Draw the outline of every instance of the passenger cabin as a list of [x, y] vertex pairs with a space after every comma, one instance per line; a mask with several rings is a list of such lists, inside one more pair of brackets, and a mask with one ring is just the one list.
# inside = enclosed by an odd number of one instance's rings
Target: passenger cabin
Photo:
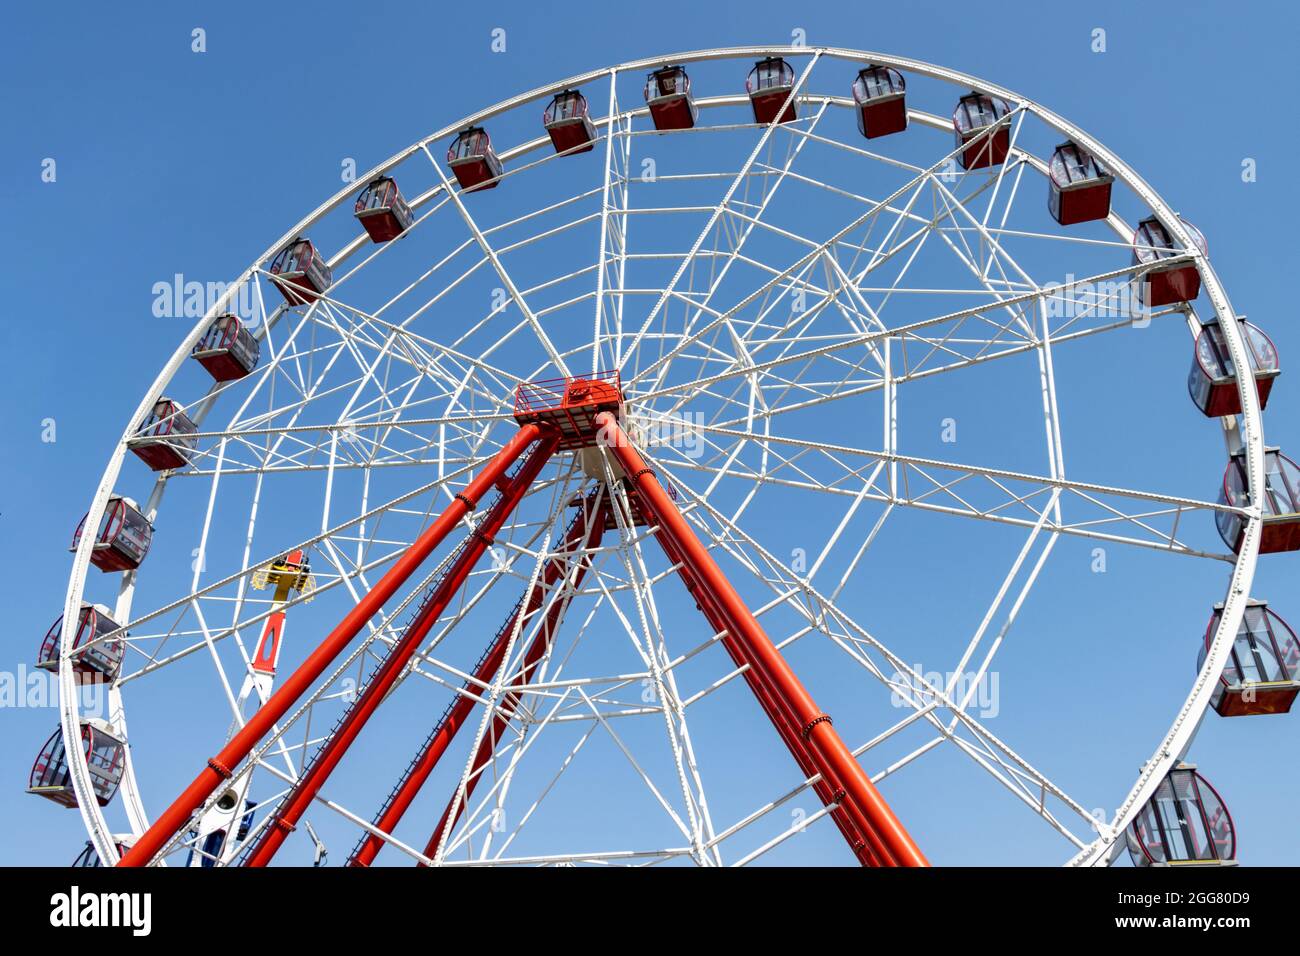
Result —
[[544, 125], [557, 153], [578, 153], [592, 151], [596, 136], [595, 129], [588, 115], [588, 104], [584, 95], [575, 90], [565, 90], [556, 94], [544, 112]]
[[1176, 766], [1158, 786], [1150, 801], [1144, 806], [1126, 832], [1127, 849], [1135, 866], [1212, 866], [1235, 865], [1235, 833], [1231, 818], [1219, 795], [1192, 765], [1183, 763]]
[[[1139, 278], [1139, 299], [1145, 307], [1152, 308], [1192, 301], [1200, 294], [1200, 275], [1194, 262], [1184, 262], [1161, 266], [1161, 260], [1172, 258], [1181, 254], [1167, 230], [1155, 216], [1140, 221], [1133, 239], [1133, 265], [1150, 267]], [[1208, 254], [1206, 241], [1200, 231], [1185, 220], [1180, 220], [1202, 255]]]
[[1107, 219], [1110, 212], [1112, 186], [1114, 177], [1104, 169], [1090, 153], [1074, 142], [1066, 142], [1056, 147], [1048, 165], [1049, 192], [1048, 197], [1049, 210], [1058, 224], [1065, 226], [1090, 221]]
[[1004, 100], [975, 91], [960, 98], [953, 114], [953, 121], [956, 145], [960, 150], [957, 157], [964, 170], [974, 170], [1002, 164], [1009, 153], [1010, 131], [1007, 119], [1011, 109]]
[[[1226, 717], [1288, 713], [1300, 689], [1300, 644], [1294, 631], [1262, 601], [1249, 600], [1230, 654], [1210, 701], [1219, 715]], [[1203, 665], [1222, 616], [1223, 604], [1217, 604], [1205, 632], [1197, 664], [1198, 672]]]
[[205, 333], [193, 347], [191, 357], [197, 360], [217, 382], [233, 381], [248, 375], [257, 365], [260, 353], [260, 342], [235, 314], [227, 313], [216, 317]]
[[908, 123], [908, 117], [905, 95], [906, 84], [901, 73], [890, 67], [870, 65], [860, 71], [852, 86], [858, 129], [864, 137], [870, 139], [906, 130]]
[[[108, 499], [101, 518], [90, 558], [91, 564], [105, 572], [132, 570], [138, 567], [148, 552], [154, 530], [133, 499], [116, 495]], [[85, 525], [84, 517], [75, 532], [70, 551], [76, 551]]]
[[299, 237], [287, 244], [274, 258], [269, 269], [273, 280], [291, 306], [306, 304], [316, 301], [332, 284], [332, 274], [330, 268], [314, 245], [307, 238]]
[[691, 84], [687, 73], [681, 66], [666, 66], [648, 74], [644, 90], [644, 98], [657, 131], [663, 131], [693, 128], [698, 117], [698, 110], [691, 96]]
[[496, 188], [504, 168], [492, 148], [489, 135], [482, 127], [469, 127], [458, 134], [447, 151], [447, 161], [463, 191]]
[[311, 572], [310, 559], [302, 549], [296, 549], [278, 557], [269, 565], [255, 571], [250, 584], [256, 590], [271, 589], [284, 592], [295, 591], [306, 593], [314, 591], [314, 578]]
[[792, 122], [797, 114], [795, 102], [790, 96], [794, 86], [794, 71], [784, 59], [779, 57], [769, 57], [757, 62], [750, 72], [746, 82], [746, 87], [752, 106], [755, 122], [761, 124]]
[[193, 436], [197, 431], [195, 424], [176, 403], [165, 397], [161, 397], [141, 425], [130, 445], [131, 451], [155, 472], [184, 467], [190, 460], [197, 443]]
[[[1216, 317], [1204, 322], [1195, 342], [1194, 358], [1188, 379], [1189, 392], [1195, 404], [1207, 417], [1238, 416], [1242, 411], [1236, 370], [1228, 351], [1222, 327]], [[1273, 381], [1280, 372], [1277, 350], [1268, 336], [1255, 326], [1239, 318], [1237, 322], [1245, 347], [1261, 408], [1266, 407]]]
[[[103, 640], [104, 636], [119, 630], [119, 625], [111, 618], [109, 610], [104, 606], [82, 602], [78, 615], [72, 653], [72, 668], [81, 681], [88, 683], [111, 683], [119, 675], [125, 651], [125, 643], [121, 636], [112, 640]], [[57, 671], [59, 667], [63, 619], [61, 615], [47, 632], [40, 649], [36, 666], [47, 671]]]
[[363, 226], [373, 242], [378, 243], [388, 242], [400, 235], [413, 224], [414, 218], [412, 211], [402, 196], [395, 181], [387, 176], [380, 176], [370, 182], [362, 191], [355, 202], [354, 211], [355, 216]]
[[[1300, 472], [1295, 463], [1274, 448], [1265, 449], [1265, 470], [1264, 487], [1258, 503], [1262, 511], [1263, 527], [1259, 545], [1259, 553], [1275, 553], [1300, 549]], [[1226, 470], [1219, 498], [1220, 503], [1244, 508], [1251, 504], [1244, 455], [1239, 452], [1232, 457]], [[1245, 521], [1240, 515], [1229, 512], [1217, 512], [1216, 523], [1221, 537], [1234, 552], [1240, 550]]]
[[535, 423], [557, 428], [562, 435], [558, 450], [569, 450], [592, 446], [597, 443], [595, 417], [604, 410], [619, 415], [623, 402], [619, 372], [596, 372], [588, 377], [571, 377], [522, 383], [517, 387], [513, 415], [520, 425]]
[[[125, 743], [103, 721], [83, 718], [81, 722], [81, 742], [88, 766], [93, 792], [99, 806], [106, 806], [116, 794], [124, 772], [125, 756]], [[69, 808], [76, 808], [78, 804], [71, 778], [62, 730], [58, 728], [43, 747], [32, 768], [27, 792], [44, 797]]]

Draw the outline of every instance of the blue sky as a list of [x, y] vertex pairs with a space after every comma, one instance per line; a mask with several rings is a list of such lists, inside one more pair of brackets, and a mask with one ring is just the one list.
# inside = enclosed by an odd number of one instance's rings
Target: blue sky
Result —
[[[1057, 5], [1000, 3], [992, 10], [957, 4], [717, 3], [673, 6], [503, 3], [479, 10], [458, 5], [371, 3], [363, 11], [324, 1], [295, 8], [257, 4], [139, 4], [127, 12], [86, 4], [23, 5], [9, 20], [0, 67], [9, 113], [1, 169], [5, 370], [0, 379], [7, 453], [0, 475], [0, 581], [11, 620], [2, 669], [29, 662], [64, 599], [70, 535], [138, 398], [188, 329], [189, 321], [152, 316], [153, 284], [177, 274], [234, 278], [271, 240], [339, 187], [339, 159], [353, 156], [362, 170], [454, 118], [551, 80], [601, 66], [678, 50], [784, 42], [799, 28], [810, 43], [873, 49], [944, 64], [1020, 91], [1081, 125], [1119, 153], [1209, 238], [1212, 259], [1237, 309], [1271, 334], [1285, 363], [1300, 350], [1287, 294], [1295, 269], [1294, 89], [1277, 74], [1291, 59], [1296, 13], [1290, 3]], [[1099, 628], [1053, 619], [1050, 602], [1027, 610], [1030, 633], [1061, 632], [1066, 640], [1029, 646], [1015, 676], [1047, 693], [1081, 668], [1097, 679], [1067, 682], [1056, 715], [1088, 729], [1056, 763], [1082, 782], [1142, 728], [1132, 746], [1145, 753], [1172, 708], [1145, 689], [1191, 679], [1199, 633], [1220, 586], [1174, 559], [1126, 558], [1110, 574], [1129, 577], [1120, 619]], [[1225, 721], [1209, 716], [1192, 754], [1233, 810], [1245, 863], [1292, 864], [1300, 851], [1293, 809], [1300, 792], [1294, 717]], [[1134, 457], [1152, 468], [1183, 445], [1194, 423], [1179, 375], [1142, 377], [1138, 364], [1121, 408], [1103, 378], [1065, 400], [1078, 439], [1098, 459]], [[57, 721], [53, 708], [1, 712], [0, 811], [6, 821], [1, 863], [50, 863], [72, 858], [83, 840], [77, 819], [22, 792], [30, 761]], [[996, 827], [1022, 818], [983, 788], [957, 794], [942, 788], [904, 791], [899, 807], [921, 806], [936, 862], [986, 863], [962, 845], [972, 820]], [[1254, 591], [1283, 615], [1300, 620], [1294, 556], [1264, 558]], [[1265, 419], [1270, 444], [1300, 448], [1293, 381], [1284, 370]], [[1056, 586], [1063, 595], [1093, 584], [1068, 570], [1087, 550], [1064, 547]], [[1179, 402], [1187, 419], [1170, 432], [1132, 424]], [[1217, 484], [1215, 436], [1200, 429], [1205, 498]], [[951, 602], [966, 623], [991, 591], [986, 583]], [[1007, 716], [1006, 735], [1047, 748], [1053, 741]], [[170, 778], [179, 787], [207, 753], [204, 740]], [[786, 860], [817, 863], [830, 844], [808, 842]], [[914, 576], [896, 587], [923, 602], [927, 581]], [[490, 30], [507, 29], [508, 54], [490, 52]], [[206, 30], [207, 53], [191, 53], [193, 28]], [[57, 160], [57, 182], [40, 179], [44, 159]], [[1106, 53], [1089, 49], [1095, 28], [1106, 30]], [[1256, 160], [1257, 182], [1241, 181], [1246, 158]], [[1203, 599], [1188, 603], [1188, 586], [1205, 579]], [[55, 422], [57, 441], [41, 441], [47, 418]], [[969, 401], [996, 403], [990, 392], [975, 390]], [[895, 542], [917, 559], [916, 541]]]

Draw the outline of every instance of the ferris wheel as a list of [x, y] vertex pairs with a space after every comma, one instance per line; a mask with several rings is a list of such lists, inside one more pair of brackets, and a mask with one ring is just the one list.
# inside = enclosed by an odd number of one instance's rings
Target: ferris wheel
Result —
[[[61, 723], [36, 760], [29, 790], [80, 812], [90, 839], [79, 862], [215, 866], [317, 861], [438, 865], [730, 865], [777, 860], [816, 830], [827, 863], [922, 865], [944, 853], [912, 825], [941, 758], [975, 774], [1055, 847], [1049, 863], [1231, 864], [1236, 840], [1225, 802], [1187, 758], [1201, 718], [1286, 712], [1300, 687], [1300, 643], [1251, 586], [1259, 553], [1300, 549], [1300, 471], [1264, 438], [1261, 412], [1280, 367], [1268, 335], [1233, 312], [1201, 235], [1102, 143], [1035, 101], [974, 77], [915, 60], [823, 46], [704, 50], [620, 64], [551, 83], [447, 124], [350, 183], [285, 233], [212, 304], [155, 379], [115, 448], [77, 535], [65, 609], [40, 649], [40, 665], [59, 673]], [[1014, 627], [1069, 542], [1207, 570], [1221, 583], [1202, 602], [1211, 624], [1172, 662], [1178, 690], [1145, 741], [1140, 769], [1113, 793], [1081, 793], [1058, 777], [1068, 726], [1042, 759], [1015, 738], [1038, 718], [980, 714], [976, 686], [1027, 648]], [[1223, 478], [1169, 463], [1143, 472], [1143, 455], [1065, 462], [1080, 396], [1123, 374], [1120, 353], [1168, 354], [1169, 338], [1134, 328], [1183, 329], [1181, 413], [1223, 450]], [[973, 627], [944, 643], [926, 619], [943, 602], [900, 610], [887, 582], [939, 579], [938, 547], [950, 537], [994, 577]], [[1007, 423], [929, 455], [909, 432], [954, 407], [974, 417], [985, 404]], [[1108, 625], [1106, 607], [1054, 590], [1060, 614]], [[953, 655], [940, 679], [917, 665], [917, 636]], [[103, 693], [102, 711], [85, 706], [86, 685]]]

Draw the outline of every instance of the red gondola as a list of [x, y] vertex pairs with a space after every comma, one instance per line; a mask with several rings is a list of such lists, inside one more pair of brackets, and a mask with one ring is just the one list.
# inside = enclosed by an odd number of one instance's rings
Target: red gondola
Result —
[[196, 445], [196, 440], [190, 436], [197, 432], [197, 427], [175, 402], [163, 397], [158, 400], [138, 431], [130, 450], [155, 471], [181, 468], [188, 464]]
[[544, 423], [558, 429], [562, 435], [558, 450], [568, 450], [590, 446], [597, 442], [595, 418], [602, 411], [621, 413], [623, 398], [619, 372], [596, 372], [588, 377], [573, 377], [522, 383], [517, 387], [513, 415], [519, 424]]
[[1235, 832], [1231, 818], [1219, 795], [1192, 765], [1183, 763], [1171, 770], [1126, 832], [1127, 847], [1134, 865], [1139, 867], [1189, 865], [1213, 866], [1235, 865]]
[[863, 136], [870, 139], [905, 130], [908, 124], [908, 118], [905, 96], [905, 82], [901, 73], [893, 68], [873, 65], [861, 70], [851, 88], [856, 107], [858, 127]]
[[294, 306], [314, 302], [328, 289], [332, 282], [331, 269], [310, 241], [303, 237], [298, 237], [285, 246], [272, 261], [269, 271], [275, 283], [290, 304]]
[[[1241, 414], [1241, 407], [1237, 374], [1228, 352], [1222, 329], [1216, 317], [1204, 323], [1195, 343], [1194, 358], [1188, 379], [1189, 392], [1195, 404], [1210, 418]], [[1255, 326], [1237, 319], [1255, 382], [1261, 408], [1266, 407], [1273, 381], [1280, 372], [1277, 350], [1268, 336]]]
[[[1265, 449], [1265, 485], [1258, 503], [1262, 510], [1263, 526], [1259, 548], [1261, 554], [1300, 550], [1300, 468], [1276, 449]], [[1246, 507], [1250, 501], [1243, 453], [1237, 453], [1232, 458], [1225, 472], [1219, 502], [1236, 507]], [[1217, 512], [1216, 522], [1220, 535], [1233, 551], [1239, 551], [1245, 522], [1241, 516], [1228, 512]]]
[[[796, 106], [790, 95], [794, 86], [794, 70], [781, 57], [769, 57], [757, 62], [751, 70], [746, 82], [746, 88], [751, 101], [755, 122], [761, 124], [790, 122], [796, 118]], [[789, 98], [789, 104], [782, 108]]]
[[480, 127], [469, 127], [457, 135], [447, 151], [447, 161], [463, 191], [496, 187], [503, 172], [503, 166], [493, 150], [487, 131]]
[[[81, 723], [81, 735], [95, 797], [100, 807], [106, 806], [116, 793], [124, 771], [125, 757], [125, 743], [110, 730], [108, 725], [99, 720], [83, 719]], [[61, 728], [53, 734], [42, 749], [33, 766], [27, 792], [44, 797], [69, 808], [78, 806], [69, 771]]]
[[976, 92], [962, 96], [954, 111], [953, 118], [956, 146], [963, 147], [957, 156], [964, 170], [972, 170], [998, 165], [1004, 162], [1009, 152], [1009, 125], [1006, 119], [1010, 112], [1010, 107], [1004, 100]]
[[[148, 552], [153, 532], [152, 527], [133, 500], [122, 496], [113, 496], [107, 501], [89, 561], [104, 572], [132, 570], [138, 567]], [[77, 549], [85, 524], [84, 516], [76, 530], [70, 551]]]
[[1114, 177], [1103, 168], [1089, 152], [1073, 142], [1066, 142], [1056, 147], [1048, 166], [1049, 192], [1048, 203], [1050, 212], [1060, 225], [1070, 225], [1083, 222], [1106, 219], [1110, 212], [1112, 186]]
[[414, 218], [410, 208], [403, 198], [394, 180], [381, 175], [369, 183], [360, 194], [355, 202], [354, 213], [374, 243], [387, 242], [397, 237], [412, 225]]
[[234, 314], [227, 313], [217, 317], [193, 348], [191, 354], [218, 382], [237, 380], [249, 374], [257, 365], [260, 353], [260, 342]]
[[[78, 615], [77, 628], [73, 645], [73, 670], [85, 681], [91, 683], [113, 682], [120, 671], [125, 649], [125, 641], [121, 638], [105, 641], [99, 639], [119, 629], [106, 607], [83, 602]], [[36, 666], [49, 671], [58, 671], [63, 616], [61, 616], [48, 631], [42, 643]]]
[[[1155, 266], [1147, 271], [1139, 284], [1140, 301], [1147, 307], [1156, 307], [1191, 301], [1199, 295], [1201, 278], [1194, 262], [1186, 262], [1163, 267]], [[1172, 239], [1163, 225], [1153, 215], [1139, 223], [1133, 239], [1133, 263], [1140, 266], [1152, 264], [1179, 254]], [[1180, 218], [1182, 225], [1189, 233], [1202, 255], [1208, 254], [1207, 245], [1203, 235], [1194, 226]]]
[[585, 96], [575, 90], [565, 90], [556, 94], [544, 112], [544, 124], [557, 153], [580, 153], [592, 150], [595, 138], [595, 129], [588, 115], [588, 104]]
[[644, 90], [644, 98], [655, 126], [660, 131], [693, 128], [698, 117], [698, 110], [690, 94], [690, 78], [681, 66], [666, 66], [648, 74]]
[[[1288, 713], [1300, 689], [1300, 644], [1294, 631], [1262, 601], [1250, 600], [1235, 638], [1231, 654], [1210, 701], [1222, 717]], [[1222, 615], [1223, 604], [1215, 607], [1204, 637], [1197, 663], [1198, 672], [1202, 666]]]

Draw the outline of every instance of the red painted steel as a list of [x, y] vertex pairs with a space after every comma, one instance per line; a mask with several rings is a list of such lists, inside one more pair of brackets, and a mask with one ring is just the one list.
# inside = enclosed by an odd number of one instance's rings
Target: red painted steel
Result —
[[632, 481], [659, 528], [659, 536], [665, 536], [727, 622], [737, 642], [749, 657], [749, 663], [798, 728], [818, 771], [834, 786], [837, 782], [844, 792], [843, 807], [864, 825], [864, 833], [877, 857], [887, 865], [928, 866], [926, 859], [831, 725], [830, 719], [818, 707], [692, 530], [611, 413], [603, 412], [595, 418], [597, 427], [608, 440], [608, 446]]
[[255, 671], [274, 675], [281, 638], [286, 617], [286, 613], [282, 610], [277, 610], [271, 614], [266, 623], [254, 655], [251, 666]]
[[[376, 828], [386, 833], [392, 833], [471, 713], [481, 688], [491, 682], [500, 668], [519, 617], [524, 614], [526, 623], [540, 609], [547, 595], [569, 568], [575, 551], [599, 547], [604, 528], [600, 513], [592, 513], [595, 503], [588, 498], [569, 526], [556, 553], [550, 556], [539, 578], [499, 632], [495, 641], [473, 674], [473, 681], [465, 684], [466, 694], [459, 695], [412, 764], [375, 822]], [[522, 677], [525, 681], [532, 675], [533, 666], [545, 650], [559, 618], [554, 607], [526, 653]], [[386, 841], [372, 833], [367, 835], [348, 861], [349, 866], [370, 866]], [[574, 572], [573, 587], [577, 587], [585, 576], [586, 564], [580, 562]]]
[[[456, 820], [464, 809], [482, 776], [483, 769], [491, 758], [497, 742], [513, 717], [519, 702], [517, 690], [525, 686], [532, 678], [543, 656], [549, 648], [569, 602], [565, 600], [553, 602], [526, 652], [520, 669], [510, 684], [511, 691], [501, 697], [493, 723], [480, 742], [466, 787], [466, 791], [457, 808]], [[589, 501], [583, 512], [587, 526], [586, 549], [598, 548], [605, 527], [597, 515], [589, 513], [587, 509], [594, 503]], [[426, 856], [433, 858], [448, 823], [455, 798], [453, 794], [424, 850]], [[587, 564], [581, 560], [574, 569], [573, 588], [579, 587], [587, 571]], [[539, 592], [535, 609], [540, 607], [543, 595]], [[569, 566], [566, 559], [562, 566]]]
[[[721, 642], [738, 668], [744, 668], [742, 675], [764, 711], [775, 727], [806, 777], [816, 777], [818, 773], [797, 728], [792, 727], [768, 687], [763, 682], [731, 634], [723, 615], [717, 609], [707, 592], [692, 575], [690, 568], [677, 553], [668, 537], [658, 539], [670, 562], [676, 566], [685, 586], [714, 631], [722, 634]], [[830, 808], [830, 815], [863, 866], [878, 866], [878, 861], [847, 809], [837, 803], [836, 788], [827, 780], [819, 778], [813, 785], [814, 791], [825, 806]]]
[[273, 820], [266, 826], [244, 865], [252, 867], [266, 866], [287, 838], [366, 724], [391, 690], [433, 626], [454, 597], [554, 452], [559, 440], [555, 432], [547, 432], [514, 476], [501, 489], [501, 495], [466, 542], [434, 590], [422, 604], [413, 619], [336, 726], [275, 812]]
[[273, 726], [306, 691], [460, 521], [496, 483], [507, 470], [542, 433], [537, 426], [524, 426], [430, 525], [338, 625], [207, 765], [121, 859], [119, 866], [145, 866], [190, 819], [191, 815], [217, 790]]
[[585, 377], [570, 377], [521, 383], [517, 388], [513, 415], [518, 424], [539, 424], [559, 429], [561, 434], [560, 451], [592, 446], [596, 443], [595, 416], [602, 411], [620, 412], [623, 401], [619, 372], [597, 372]]

